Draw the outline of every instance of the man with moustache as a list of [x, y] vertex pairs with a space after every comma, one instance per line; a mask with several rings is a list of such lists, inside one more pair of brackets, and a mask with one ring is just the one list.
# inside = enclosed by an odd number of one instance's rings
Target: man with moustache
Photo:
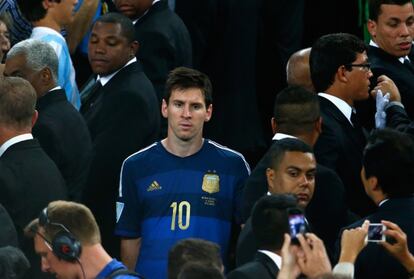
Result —
[[401, 100], [406, 109], [408, 115], [412, 120], [414, 117], [414, 57], [412, 45], [414, 36], [414, 10], [412, 0], [369, 0], [369, 19], [367, 27], [371, 37], [370, 45], [368, 51], [368, 55], [373, 75], [372, 81], [376, 83], [379, 76], [386, 75], [394, 81], [398, 88], [401, 94]]

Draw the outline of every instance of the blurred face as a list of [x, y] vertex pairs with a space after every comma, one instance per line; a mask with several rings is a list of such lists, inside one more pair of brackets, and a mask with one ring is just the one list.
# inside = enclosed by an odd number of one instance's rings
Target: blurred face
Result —
[[134, 20], [140, 17], [141, 16], [151, 7], [153, 0], [114, 0], [115, 5], [118, 11], [120, 12], [132, 20]]
[[41, 89], [41, 71], [37, 72], [29, 68], [26, 63], [26, 58], [24, 54], [19, 54], [15, 56], [7, 58], [5, 64], [4, 73], [3, 71], [4, 76], [20, 77], [30, 82], [33, 87], [34, 87], [37, 94], [43, 93]]
[[[77, 274], [78, 264], [76, 263], [71, 263], [58, 259], [53, 252], [49, 244], [40, 236], [37, 233], [34, 238], [34, 247], [35, 251], [41, 258], [41, 268], [43, 272], [53, 274], [57, 278], [68, 279], [72, 279], [79, 278]], [[44, 235], [44, 231], [41, 227], [38, 232]]]
[[177, 89], [172, 91], [168, 105], [164, 99], [162, 105], [162, 113], [165, 118], [168, 118], [168, 136], [184, 142], [201, 140], [203, 127], [204, 123], [210, 120], [212, 112], [212, 105], [206, 108], [204, 96], [201, 90], [197, 88], [190, 88], [188, 89]]
[[1, 53], [6, 53], [10, 48], [10, 37], [9, 32], [6, 25], [2, 22], [0, 20], [0, 43]]
[[373, 39], [378, 45], [382, 49], [393, 56], [400, 57], [408, 55], [411, 49], [414, 33], [414, 12], [412, 3], [408, 3], [401, 6], [400, 5], [386, 4], [381, 5], [381, 11], [376, 22], [371, 20], [368, 23], [368, 29]]
[[88, 46], [88, 56], [91, 67], [94, 73], [104, 76], [112, 73], [123, 67], [129, 60], [133, 58], [138, 47], [137, 41], [130, 43], [122, 34], [120, 24], [114, 23], [106, 23], [97, 21], [93, 26]]
[[349, 89], [348, 90], [349, 93], [347, 103], [353, 106], [353, 102], [359, 100], [364, 100], [369, 97], [369, 93], [370, 79], [373, 75], [370, 69], [364, 65], [368, 63], [368, 58], [365, 52], [361, 53], [358, 53], [356, 60], [352, 62], [352, 65], [350, 71], [346, 71], [345, 74], [347, 76]]
[[308, 204], [313, 196], [315, 184], [316, 162], [313, 154], [293, 151], [294, 152], [286, 152], [283, 157], [277, 169], [268, 168], [266, 173], [270, 193], [275, 194], [292, 194], [296, 195], [300, 207], [305, 208]]
[[48, 14], [49, 14], [53, 17], [55, 21], [59, 23], [60, 26], [65, 26], [72, 22], [75, 12], [75, 7], [78, 1], [79, 0], [60, 0], [60, 2], [59, 3], [54, 1], [48, 1], [49, 5]]

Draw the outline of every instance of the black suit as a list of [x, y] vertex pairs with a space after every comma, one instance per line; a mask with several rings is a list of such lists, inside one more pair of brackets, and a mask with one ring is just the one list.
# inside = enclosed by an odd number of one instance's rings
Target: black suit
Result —
[[49, 202], [56, 200], [67, 198], [66, 188], [62, 177], [58, 169], [54, 163], [41, 148], [37, 140], [25, 140], [10, 146], [0, 158], [0, 201], [9, 213], [17, 230], [19, 242], [23, 250], [31, 263], [31, 267], [28, 273], [28, 278], [49, 278], [45, 274], [41, 274], [39, 257], [34, 254], [33, 247], [33, 240], [25, 238], [22, 231], [27, 224], [38, 216], [42, 209], [47, 206]]
[[271, 258], [265, 254], [260, 252], [256, 252], [255, 258], [251, 261], [239, 267], [228, 274], [227, 279], [237, 279], [239, 278], [244, 279], [253, 279], [257, 278], [264, 279], [275, 279], [279, 271], [279, 269]]
[[[375, 278], [379, 279], [384, 278], [409, 278], [408, 274], [404, 267], [394, 258], [380, 245], [373, 243], [369, 243], [360, 253], [355, 263], [355, 278]], [[388, 200], [378, 208], [377, 212], [371, 215], [366, 218], [372, 223], [379, 223], [383, 220], [387, 220], [396, 223], [407, 235], [408, 250], [414, 251], [414, 221], [412, 217], [414, 214], [414, 198], [410, 197], [411, 198], [396, 198]], [[360, 220], [360, 221], [348, 227], [353, 228], [361, 226], [364, 220]]]
[[94, 214], [101, 229], [103, 244], [112, 256], [116, 257], [119, 252], [119, 240], [114, 236], [115, 216], [115, 204], [118, 192], [120, 170], [123, 161], [128, 156], [152, 143], [158, 138], [160, 115], [158, 103], [153, 87], [137, 61], [123, 68], [102, 87], [91, 96], [82, 104], [81, 111], [86, 121], [92, 138], [93, 154], [87, 186], [84, 193], [85, 204], [89, 206]]
[[[345, 198], [344, 187], [342, 182], [335, 172], [330, 169], [318, 164], [315, 179], [315, 189], [314, 194], [306, 210], [307, 219], [312, 223], [314, 232], [323, 240], [328, 248], [332, 251], [336, 239], [340, 229], [349, 223], [347, 218], [347, 207], [345, 203]], [[249, 217], [254, 204], [258, 199], [265, 195], [268, 190], [265, 172], [267, 167], [269, 167], [271, 158], [270, 157], [271, 153], [269, 149], [248, 178], [245, 185], [243, 195], [243, 220], [246, 221]], [[277, 144], [275, 140], [272, 145]]]
[[315, 154], [317, 162], [335, 171], [342, 180], [346, 190], [346, 199], [350, 210], [364, 217], [375, 210], [375, 206], [365, 193], [363, 185], [360, 176], [362, 165], [362, 155], [366, 142], [365, 136], [361, 127], [354, 127], [338, 108], [332, 102], [325, 98], [319, 97], [320, 103], [321, 115], [323, 119], [322, 126], [322, 132], [318, 139], [314, 147]]
[[[414, 67], [408, 67], [401, 63], [398, 58], [387, 53], [382, 49], [370, 46], [368, 51], [368, 55], [371, 65], [371, 69], [374, 75], [372, 79], [373, 83], [376, 84], [376, 80], [378, 76], [385, 74], [394, 81], [399, 90], [401, 95], [402, 101], [406, 109], [408, 116], [412, 119], [414, 119]], [[409, 56], [412, 63], [414, 60], [414, 55], [413, 49]]]
[[136, 55], [138, 59], [142, 63], [144, 71], [153, 84], [160, 102], [164, 94], [164, 88], [168, 73], [173, 69], [180, 66], [192, 67], [192, 49], [190, 36], [186, 27], [180, 18], [174, 12], [169, 9], [168, 4], [166, 0], [161, 0], [151, 6], [149, 10], [135, 23], [136, 37], [140, 45], [139, 49]]
[[412, 136], [414, 136], [414, 122], [411, 121], [408, 116], [404, 108], [401, 107], [397, 105], [393, 105], [386, 109], [386, 120], [387, 126], [395, 129], [401, 132], [404, 132]]
[[37, 100], [36, 108], [39, 113], [39, 117], [33, 129], [33, 136], [38, 139], [40, 144], [47, 154], [56, 164], [65, 180], [68, 191], [68, 199], [80, 202], [81, 198], [88, 174], [92, 147], [89, 132], [85, 122], [81, 114], [69, 103], [63, 90], [52, 90]]
[[0, 204], [0, 225], [1, 223], [0, 232], [0, 247], [10, 246], [19, 247], [18, 243], [17, 234], [14, 224], [6, 209]]

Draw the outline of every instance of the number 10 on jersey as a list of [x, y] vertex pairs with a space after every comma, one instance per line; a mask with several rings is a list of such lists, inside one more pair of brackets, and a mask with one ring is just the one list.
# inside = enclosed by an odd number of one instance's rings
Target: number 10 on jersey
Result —
[[[184, 230], [188, 229], [190, 222], [191, 204], [187, 201], [182, 201], [178, 203], [176, 202], [171, 203], [170, 207], [172, 208], [171, 231], [172, 230], [173, 232], [176, 228], [176, 219], [178, 219], [178, 227], [179, 229]], [[178, 208], [178, 213], [177, 211]], [[178, 214], [178, 218], [177, 217]]]

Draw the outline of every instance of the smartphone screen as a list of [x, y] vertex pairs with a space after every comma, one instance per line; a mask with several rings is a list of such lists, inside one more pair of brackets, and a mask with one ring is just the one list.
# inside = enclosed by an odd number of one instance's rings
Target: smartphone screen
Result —
[[292, 241], [297, 243], [297, 234], [303, 234], [303, 235], [307, 232], [307, 228], [305, 218], [303, 212], [298, 209], [291, 209], [293, 210], [289, 210], [288, 214], [289, 222], [290, 234]]
[[385, 227], [383, 224], [379, 223], [373, 223], [369, 225], [368, 232], [366, 239], [369, 242], [380, 242], [385, 241], [385, 236], [383, 233], [385, 229]]

